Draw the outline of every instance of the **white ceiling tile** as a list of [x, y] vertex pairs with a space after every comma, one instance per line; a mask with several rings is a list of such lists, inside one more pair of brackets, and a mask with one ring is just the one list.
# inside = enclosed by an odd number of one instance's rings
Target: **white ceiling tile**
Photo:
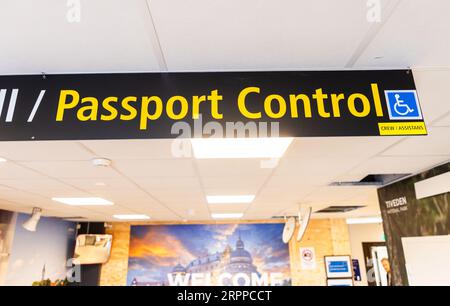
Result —
[[24, 142], [20, 141], [18, 142], [0, 142], [0, 156], [13, 161], [66, 161], [85, 160], [89, 160], [94, 157], [90, 152], [84, 149], [81, 145], [76, 142], [64, 141], [43, 141], [29, 142], [31, 141]]
[[60, 180], [65, 183], [90, 192], [94, 192], [106, 190], [114, 190], [121, 189], [126, 190], [135, 186], [125, 178], [117, 177], [115, 178], [64, 178]]
[[406, 1], [399, 1], [400, 4], [374, 38], [358, 61], [356, 66], [361, 67], [403, 67], [426, 66], [450, 66], [450, 60], [448, 53], [450, 46], [450, 42], [447, 38], [450, 31], [450, 24], [447, 18], [447, 13], [450, 9], [450, 2], [446, 0], [422, 1], [424, 0], [410, 0]]
[[205, 203], [196, 201], [194, 202], [179, 202], [169, 203], [165, 204], [169, 210], [176, 212], [176, 214], [185, 219], [197, 218], [205, 215], [207, 216], [206, 220], [210, 219], [210, 207]]
[[139, 194], [137, 195], [125, 192], [121, 194], [119, 193], [99, 193], [94, 195], [104, 198], [118, 205], [131, 208], [135, 206], [147, 204], [148, 205], [161, 205], [155, 199], [150, 196], [146, 194]]
[[296, 182], [300, 187], [303, 183], [310, 186], [313, 185], [322, 185], [332, 183], [337, 176], [350, 170], [362, 162], [367, 157], [348, 157], [334, 156], [336, 157], [320, 158], [283, 158], [280, 164], [275, 171], [273, 179], [275, 177], [283, 177], [284, 180], [290, 180], [292, 184]]
[[284, 216], [282, 212], [284, 211], [285, 207], [281, 207], [275, 208], [277, 207], [269, 208], [261, 208], [257, 207], [255, 208], [251, 208], [245, 212], [245, 219], [254, 220], [269, 220], [276, 216], [276, 217], [280, 216]]
[[186, 203], [206, 203], [206, 201], [203, 195], [204, 194], [191, 194], [175, 193], [177, 194], [171, 193], [173, 194], [167, 193], [162, 193], [158, 194], [154, 194], [155, 198], [162, 202], [162, 203], [167, 204], [179, 203], [179, 205], [186, 206]]
[[392, 156], [382, 156], [378, 157], [375, 157], [362, 164], [356, 168], [343, 175], [338, 178], [338, 181], [352, 181], [359, 180], [370, 174], [408, 174], [417, 173], [435, 165], [439, 164], [447, 160], [447, 158], [431, 156], [400, 156], [396, 157]]
[[450, 106], [449, 99], [447, 94], [448, 86], [450, 82], [450, 68], [445, 69], [414, 69], [413, 74], [416, 85], [421, 107], [422, 113], [427, 126], [430, 127], [435, 120], [450, 112]]
[[[436, 156], [440, 155], [447, 156], [450, 160], [450, 127], [434, 127], [432, 128], [428, 128], [428, 136], [410, 137], [383, 152], [382, 156]], [[445, 157], [440, 160], [445, 161]]]
[[10, 204], [29, 207], [30, 209], [37, 206], [43, 208], [51, 208], [58, 207], [58, 204], [51, 200], [51, 198], [49, 197], [17, 190], [9, 188], [4, 186], [0, 186], [0, 202], [7, 202]]
[[201, 187], [199, 179], [196, 177], [148, 177], [144, 178], [134, 178], [133, 180], [141, 187], [150, 193], [154, 190], [164, 189], [165, 190], [199, 190]]
[[179, 155], [174, 154], [172, 147], [174, 141], [171, 139], [153, 139], [151, 140], [105, 140], [83, 141], [82, 143], [91, 150], [98, 156], [99, 156], [115, 160], [157, 159], [171, 159], [176, 157]]
[[450, 127], [450, 111], [448, 114], [437, 120], [433, 123], [433, 126], [436, 127]]
[[269, 216], [269, 218], [273, 217], [273, 216], [277, 217], [294, 216], [298, 216], [298, 211], [299, 207], [298, 204], [286, 204], [288, 205], [279, 206], [281, 207], [277, 210], [275, 209], [269, 213], [265, 213], [270, 215]]
[[265, 186], [265, 190], [266, 189], [286, 190], [290, 192], [302, 192], [305, 190], [309, 190], [315, 187], [323, 185], [324, 180], [316, 178], [315, 180], [310, 176], [307, 175], [307, 173], [299, 174], [289, 174], [287, 173], [283, 175], [276, 175], [276, 172], [275, 175], [272, 175]]
[[181, 221], [181, 217], [176, 215], [175, 215], [169, 211], [154, 211], [152, 212], [151, 212], [149, 216], [150, 216], [151, 220], [156, 221], [177, 221], [177, 220]]
[[263, 168], [261, 165], [261, 160], [257, 159], [206, 159], [202, 160], [196, 160], [197, 168], [198, 166], [199, 173], [202, 178], [207, 177], [220, 177], [222, 178], [227, 177], [231, 178], [248, 177], [266, 177], [272, 173], [273, 169], [269, 168]]
[[373, 188], [369, 190], [367, 190], [367, 192], [352, 196], [348, 200], [353, 203], [360, 203], [369, 206], [373, 206], [378, 207], [379, 203], [378, 198], [377, 188]]
[[205, 220], [211, 220], [211, 217], [210, 213], [204, 213], [200, 214], [197, 214], [199, 215], [183, 218], [183, 221], [188, 222], [197, 222], [200, 224], [204, 223]]
[[257, 190], [262, 187], [267, 178], [266, 176], [240, 176], [238, 181], [235, 177], [211, 177], [202, 177], [202, 182], [205, 190], [222, 190], [220, 189], [229, 190]]
[[297, 203], [301, 201], [309, 194], [318, 187], [305, 187], [298, 185], [296, 189], [279, 187], [281, 188], [274, 188], [268, 187], [261, 190], [256, 199], [255, 202], [260, 203], [260, 202], [265, 203]]
[[254, 187], [254, 188], [239, 186], [241, 187], [233, 187], [221, 186], [223, 187], [213, 188], [205, 188], [204, 191], [205, 195], [212, 195], [210, 196], [218, 195], [222, 196], [223, 195], [231, 195], [229, 196], [238, 195], [256, 195], [260, 189], [259, 187]]
[[80, 190], [67, 185], [55, 180], [49, 179], [43, 178], [45, 179], [22, 179], [8, 180], [0, 179], [0, 185], [7, 186], [19, 190], [21, 190], [37, 194], [51, 198], [57, 196], [69, 196], [73, 195], [80, 194]]
[[272, 202], [266, 201], [255, 201], [251, 204], [250, 209], [259, 209], [263, 210], [268, 209], [276, 209], [280, 210], [288, 206], [292, 206], [294, 204], [292, 203], [287, 203], [283, 201], [270, 201]]
[[300, 158], [304, 159], [309, 158], [330, 158], [353, 157], [359, 160], [373, 156], [399, 141], [405, 137], [309, 137], [307, 138], [296, 138], [284, 156], [286, 158]]
[[131, 182], [126, 179], [122, 178], [99, 178], [95, 179], [91, 178], [80, 178], [72, 179], [60, 179], [64, 182], [69, 185], [73, 186], [89, 193], [95, 196], [104, 197], [110, 199], [130, 199], [143, 198], [148, 197], [148, 194], [146, 193], [137, 186]]
[[204, 198], [204, 195], [201, 189], [194, 188], [196, 189], [182, 189], [178, 190], [170, 189], [154, 189], [151, 194], [157, 197], [162, 196], [172, 198], [181, 198], [186, 197], [186, 199], [190, 198], [191, 197], [199, 197]]
[[0, 52], [0, 57], [9, 59], [0, 63], [0, 73], [27, 73], [106, 72], [160, 70], [157, 60], [153, 52], [153, 47], [149, 37], [150, 23], [148, 23], [149, 15], [144, 1], [136, 0], [128, 0], [125, 6], [123, 0], [109, 0], [81, 1], [81, 18], [80, 22], [69, 23], [66, 16], [69, 12], [68, 1], [41, 0], [38, 2], [30, 0], [4, 1], [0, 4], [0, 29], [15, 29], [11, 31], [3, 31], [2, 38], [3, 43]]
[[267, 213], [261, 212], [253, 211], [251, 212], [247, 212], [244, 216], [245, 219], [248, 220], [270, 220], [272, 216], [272, 214], [271, 213]]
[[166, 209], [162, 204], [158, 202], [151, 198], [143, 198], [141, 199], [134, 199], [130, 201], [116, 201], [118, 205], [122, 206], [123, 207], [127, 207], [131, 209], [138, 209], [157, 210]]
[[[132, 204], [120, 205], [122, 207], [128, 208], [138, 214], [144, 214], [148, 215], [152, 217], [156, 214], [162, 214], [160, 213], [170, 214], [174, 217], [178, 217], [179, 215], [188, 214], [186, 209], [186, 212], [180, 208], [178, 208], [168, 205], [162, 205], [158, 203], [154, 202], [137, 203], [133, 202]], [[200, 210], [197, 207], [196, 210]]]
[[22, 167], [18, 164], [17, 164], [10, 162], [1, 162], [0, 165], [0, 179], [37, 179], [42, 178], [44, 177], [40, 174], [32, 170]]
[[173, 70], [274, 69], [293, 69], [301, 67], [344, 67], [353, 52], [370, 27], [366, 19], [367, 9], [366, 3], [359, 0], [337, 1], [325, 0], [305, 1], [291, 0], [283, 1], [282, 5], [275, 1], [250, 0], [246, 1], [228, 0], [213, 1], [207, 0], [192, 1], [176, 0], [169, 2], [162, 0], [153, 0], [149, 2], [169, 69]]
[[31, 161], [33, 162], [21, 162], [18, 164], [23, 165], [50, 177], [61, 178], [110, 178], [119, 177], [119, 174], [110, 168], [104, 167], [99, 167], [93, 166], [90, 161], [57, 161], [51, 162], [35, 161], [37, 162]]
[[248, 207], [248, 205], [224, 205], [216, 205], [218, 206], [210, 207], [211, 214], [212, 213], [220, 213], [218, 214], [227, 213], [245, 213]]
[[116, 205], [108, 206], [92, 206], [84, 208], [90, 212], [93, 212], [111, 216], [115, 214], [134, 214], [138, 213], [134, 210], [123, 206], [118, 205], [114, 204]]
[[353, 202], [357, 196], [367, 195], [375, 189], [377, 188], [372, 187], [346, 187], [338, 186], [340, 187], [330, 186], [320, 188], [314, 191], [306, 197], [304, 198], [304, 202], [311, 203], [317, 203], [329, 205], [359, 205], [362, 203], [357, 203]]
[[[167, 210], [156, 210], [150, 211], [143, 210], [139, 211], [136, 211], [136, 213], [141, 214], [145, 214], [149, 216], [150, 218], [150, 222], [154, 221], [158, 222], [159, 221], [182, 221], [183, 218], [179, 216], [174, 214]], [[108, 222], [125, 222], [114, 218], [111, 214], [106, 214], [108, 215], [103, 215], [103, 217], [101, 220]]]
[[[176, 216], [169, 212], [155, 212], [151, 217], [151, 221], [169, 221], [171, 222], [182, 221], [182, 218], [178, 216]], [[202, 220], [205, 220], [203, 217]], [[116, 219], [115, 221], [117, 221]]]
[[119, 160], [114, 162], [113, 166], [123, 174], [128, 177], [135, 178], [160, 177], [194, 177], [196, 174], [191, 160], [179, 159], [165, 160]]
[[279, 213], [282, 208], [283, 207], [278, 206], [272, 207], [261, 207], [256, 205], [252, 205], [246, 212], [246, 216], [250, 215], [261, 214], [267, 218], [268, 216], [269, 218], [271, 217], [278, 213]]

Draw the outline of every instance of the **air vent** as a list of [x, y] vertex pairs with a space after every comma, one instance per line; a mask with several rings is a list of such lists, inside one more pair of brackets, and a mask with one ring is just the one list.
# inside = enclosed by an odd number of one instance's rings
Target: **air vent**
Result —
[[353, 181], [355, 182], [350, 181], [346, 182], [334, 182], [329, 185], [332, 186], [382, 186], [390, 183], [410, 175], [411, 174], [369, 174], [359, 181]]
[[315, 213], [344, 213], [348, 212], [365, 207], [366, 206], [331, 206], [329, 207], [318, 211]]
[[385, 185], [410, 175], [411, 174], [369, 174], [360, 181], [360, 182], [365, 183], [381, 183], [381, 185]]
[[276, 220], [284, 220], [286, 217], [286, 219], [292, 217], [298, 217], [298, 215], [285, 215], [281, 216], [272, 216], [271, 219]]
[[64, 220], [70, 221], [75, 220], [83, 220], [87, 219], [87, 218], [79, 216], [71, 216], [62, 218]]

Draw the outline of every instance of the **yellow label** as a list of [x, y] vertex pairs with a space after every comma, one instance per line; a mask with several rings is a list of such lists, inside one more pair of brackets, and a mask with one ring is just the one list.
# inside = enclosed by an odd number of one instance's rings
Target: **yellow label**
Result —
[[384, 136], [407, 135], [427, 135], [426, 127], [424, 122], [390, 122], [386, 123], [378, 123], [380, 135]]

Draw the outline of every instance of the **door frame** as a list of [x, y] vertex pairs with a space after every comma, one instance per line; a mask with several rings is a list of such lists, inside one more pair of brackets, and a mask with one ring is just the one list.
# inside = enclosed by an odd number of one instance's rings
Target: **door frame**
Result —
[[376, 281], [370, 281], [368, 275], [369, 277], [369, 270], [374, 268], [372, 267], [374, 266], [368, 266], [368, 262], [371, 258], [372, 257], [371, 248], [374, 247], [383, 247], [381, 246], [387, 247], [387, 246], [386, 242], [363, 242], [362, 245], [364, 257], [364, 264], [366, 272], [368, 286], [377, 286]]

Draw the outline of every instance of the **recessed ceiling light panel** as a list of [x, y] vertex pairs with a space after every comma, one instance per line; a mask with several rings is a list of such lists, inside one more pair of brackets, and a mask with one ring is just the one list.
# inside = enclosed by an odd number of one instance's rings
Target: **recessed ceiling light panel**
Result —
[[250, 203], [254, 200], [255, 196], [256, 195], [217, 195], [213, 196], [206, 196], [208, 204], [231, 204]]
[[51, 200], [67, 205], [74, 206], [109, 206], [114, 204], [113, 202], [97, 197], [55, 197]]
[[198, 159], [212, 159], [251, 158], [281, 158], [293, 140], [293, 138], [213, 138], [191, 139], [191, 141], [194, 157]]
[[93, 160], [92, 158], [92, 163], [94, 166], [101, 167], [109, 167], [111, 164], [112, 163], [110, 159], [104, 158], [94, 158]]
[[243, 217], [243, 213], [212, 213], [211, 215], [213, 219], [239, 219]]

